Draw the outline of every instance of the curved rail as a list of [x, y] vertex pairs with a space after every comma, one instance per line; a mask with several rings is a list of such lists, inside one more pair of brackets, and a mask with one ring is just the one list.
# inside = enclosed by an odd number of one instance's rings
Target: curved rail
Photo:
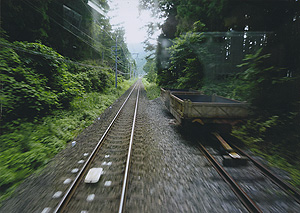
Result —
[[63, 197], [59, 203], [54, 211], [54, 213], [60, 212], [64, 211], [68, 203], [72, 197], [74, 193], [80, 182], [86, 173], [88, 169], [93, 161], [103, 142], [114, 123], [115, 121], [118, 117], [124, 106], [127, 102], [132, 93], [138, 84], [136, 83], [132, 89], [128, 96], [120, 108], [108, 127], [104, 133], [94, 149], [82, 168], [72, 183]]
[[300, 203], [300, 196], [299, 192], [290, 185], [285, 182], [278, 177], [265, 167], [262, 164], [255, 160], [250, 156], [246, 153], [236, 146], [232, 144], [233, 147], [241, 154], [247, 157], [255, 166], [261, 170], [261, 172], [284, 191], [293, 197], [296, 202]]
[[291, 195], [296, 202], [300, 203], [300, 195], [298, 191], [290, 185], [285, 182], [274, 174], [268, 169], [260, 163], [254, 159], [249, 155], [242, 150], [240, 148], [233, 144], [231, 144], [225, 141], [219, 134], [215, 133], [212, 134], [216, 136], [216, 137], [221, 143], [230, 144], [228, 145], [231, 149], [230, 145], [231, 146], [241, 154], [249, 159], [263, 174], [279, 187], [288, 194]]
[[207, 150], [202, 144], [199, 144], [199, 149], [213, 166], [219, 174], [225, 181], [225, 182], [229, 184], [229, 185], [233, 191], [248, 210], [250, 212], [262, 212], [252, 199], [247, 195], [244, 191], [234, 180], [223, 168], [217, 161]]

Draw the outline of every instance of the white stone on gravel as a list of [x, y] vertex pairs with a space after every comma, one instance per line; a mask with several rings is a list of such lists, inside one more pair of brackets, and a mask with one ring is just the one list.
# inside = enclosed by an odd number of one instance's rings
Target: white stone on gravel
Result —
[[112, 183], [112, 181], [105, 181], [104, 186], [110, 186]]
[[51, 209], [50, 207], [46, 207], [46, 209], [45, 207], [41, 213], [50, 213]]
[[52, 197], [53, 198], [58, 198], [62, 195], [62, 191], [58, 191], [54, 193]]
[[89, 153], [85, 153], [82, 155], [87, 156], [89, 155]]
[[95, 194], [92, 194], [88, 195], [88, 196], [86, 200], [89, 202], [93, 201], [95, 197]]
[[88, 213], [88, 211], [87, 210], [83, 210], [79, 213]]
[[77, 162], [80, 164], [84, 163], [84, 160], [81, 160]]
[[105, 155], [105, 158], [109, 158], [111, 156], [109, 155]]
[[108, 166], [112, 165], [112, 162], [104, 162], [100, 165], [108, 165]]
[[71, 183], [72, 180], [69, 178], [67, 178], [63, 183], [63, 184], [67, 184]]
[[76, 173], [80, 170], [77, 168], [75, 168], [71, 170], [71, 173]]

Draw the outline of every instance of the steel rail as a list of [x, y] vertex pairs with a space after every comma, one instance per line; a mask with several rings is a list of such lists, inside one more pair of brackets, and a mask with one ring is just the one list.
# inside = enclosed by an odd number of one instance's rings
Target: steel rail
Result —
[[250, 212], [259, 212], [261, 213], [262, 211], [255, 203], [234, 180], [224, 169], [217, 161], [207, 150], [202, 144], [199, 144], [199, 147], [198, 147], [203, 154], [213, 166], [226, 183], [228, 183], [231, 188], [235, 194], [236, 194], [239, 199], [247, 209]]
[[131, 153], [133, 141], [134, 132], [135, 128], [135, 124], [137, 115], [138, 104], [139, 100], [139, 95], [140, 85], [138, 88], [138, 92], [136, 102], [134, 116], [132, 126], [130, 141], [129, 146], [127, 158], [125, 172], [123, 181], [122, 192], [119, 207], [119, 213], [122, 213], [125, 206], [126, 192], [127, 187], [129, 170]]
[[91, 164], [100, 148], [105, 138], [122, 110], [124, 106], [127, 102], [132, 93], [137, 85], [137, 83], [136, 83], [126, 99], [111, 122], [94, 149], [82, 168], [66, 192], [54, 211], [54, 213], [63, 212], [73, 195], [80, 182], [86, 173]]
[[284, 191], [293, 197], [296, 202], [300, 203], [300, 195], [298, 191], [290, 185], [285, 182], [274, 174], [260, 163], [254, 159], [234, 144], [231, 144], [238, 152], [247, 157], [257, 168], [261, 170], [263, 174], [267, 177], [274, 183], [278, 186]]

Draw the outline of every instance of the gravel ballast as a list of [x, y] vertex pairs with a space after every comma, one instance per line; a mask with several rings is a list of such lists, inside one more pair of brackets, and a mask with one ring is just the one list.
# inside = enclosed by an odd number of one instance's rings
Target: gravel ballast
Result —
[[[160, 98], [149, 101], [146, 97], [146, 92], [142, 90], [139, 105], [138, 119], [139, 131], [144, 131], [138, 135], [137, 146], [133, 145], [131, 172], [129, 180], [129, 189], [127, 195], [126, 212], [248, 212], [232, 191], [197, 148], [196, 142], [189, 138], [187, 134], [182, 134], [182, 128], [176, 122], [164, 106]], [[113, 116], [128, 92], [121, 97], [95, 121], [95, 123], [86, 129], [75, 140], [76, 144], [73, 148], [70, 143], [67, 148], [57, 155], [41, 173], [30, 176], [19, 186], [11, 198], [5, 201], [0, 209], [0, 212], [41, 212], [46, 208], [53, 210], [60, 198], [52, 198], [59, 195], [69, 186], [62, 183], [68, 178], [73, 180], [76, 174], [76, 168], [80, 168], [79, 161], [88, 158], [84, 155], [91, 152], [91, 147], [97, 143], [109, 121]]]

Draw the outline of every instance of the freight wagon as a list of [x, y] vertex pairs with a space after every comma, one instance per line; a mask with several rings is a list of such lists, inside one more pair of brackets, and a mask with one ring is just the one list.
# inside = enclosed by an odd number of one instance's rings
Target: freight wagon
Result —
[[226, 124], [232, 126], [244, 119], [248, 117], [249, 111], [249, 106], [247, 103], [234, 100], [215, 95], [205, 95], [200, 92], [195, 91], [167, 89], [161, 88], [161, 96], [164, 103], [167, 108], [170, 112], [176, 119], [180, 123], [190, 123], [197, 122], [203, 125], [206, 124], [215, 124], [215, 126], [221, 125], [226, 126]]

